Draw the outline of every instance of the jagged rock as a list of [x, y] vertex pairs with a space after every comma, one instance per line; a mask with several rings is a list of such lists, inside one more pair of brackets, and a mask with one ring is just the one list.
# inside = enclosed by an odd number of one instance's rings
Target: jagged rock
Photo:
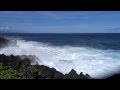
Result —
[[58, 71], [55, 70], [57, 69], [46, 67], [48, 66], [40, 65], [31, 65], [30, 59], [25, 56], [25, 58], [21, 59], [21, 57], [19, 56], [12, 56], [14, 55], [7, 56], [3, 54], [1, 54], [0, 57], [0, 63], [2, 63], [4, 65], [8, 65], [12, 68], [18, 71], [19, 72], [25, 77], [29, 79], [89, 79], [90, 76], [88, 74], [84, 75], [83, 73], [80, 73], [80, 75], [77, 74], [75, 70], [72, 69], [69, 73], [64, 75], [65, 74], [63, 74]]
[[31, 55], [25, 56], [27, 55], [21, 55], [20, 58], [23, 59], [28, 58], [30, 60], [31, 64], [38, 64], [37, 60], [38, 61], [39, 60], [40, 61], [35, 55]]
[[64, 77], [65, 76], [61, 73], [55, 70], [57, 69], [53, 68], [52, 69], [54, 73], [53, 79], [63, 79]]
[[113, 75], [109, 77], [105, 78], [106, 79], [120, 79], [120, 74], [116, 74], [114, 75]]
[[85, 75], [86, 77], [91, 78], [90, 75], [86, 74]]
[[[65, 75], [57, 71], [55, 70], [57, 69], [46, 67], [48, 66], [41, 65], [31, 65], [31, 63], [35, 63], [37, 64], [37, 62], [34, 62], [39, 59], [35, 56], [31, 55], [27, 56], [25, 55], [19, 56], [15, 56], [13, 55], [7, 56], [3, 54], [1, 54], [0, 57], [0, 63], [2, 63], [4, 65], [8, 65], [12, 68], [16, 70], [21, 73], [22, 73], [22, 75], [29, 79], [88, 79], [90, 77], [87, 73], [87, 75], [83, 75], [82, 73], [79, 75], [77, 74], [75, 70], [72, 69], [71, 72], [70, 71], [67, 75], [66, 73]], [[12, 43], [14, 44], [15, 43], [11, 41], [4, 38], [0, 38], [0, 48], [3, 47], [4, 47]]]
[[77, 74], [75, 70], [72, 69], [68, 74], [65, 74], [64, 79], [79, 79], [79, 75]]
[[89, 79], [91, 77], [87, 74], [88, 75], [84, 75], [82, 71], [79, 76], [73, 68], [68, 74], [65, 74], [64, 79]]
[[9, 45], [10, 44], [14, 43], [13, 42], [7, 39], [0, 37], [0, 48], [2, 48]]

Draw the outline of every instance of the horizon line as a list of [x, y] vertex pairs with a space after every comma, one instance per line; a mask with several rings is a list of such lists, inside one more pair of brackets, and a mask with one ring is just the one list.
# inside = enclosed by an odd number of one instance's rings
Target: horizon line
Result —
[[[103, 33], [99, 32], [95, 33], [97, 32], [85, 33], [49, 33], [51, 32], [45, 33], [38, 33], [40, 32], [36, 33], [32, 33], [22, 32], [24, 33], [20, 32], [11, 32], [7, 33], [0, 33], [1, 34], [97, 34], [98, 33], [99, 34], [106, 33], [110, 34], [108, 33], [114, 33], [112, 32], [107, 33], [109, 32], [101, 32]], [[120, 34], [120, 33], [116, 32], [117, 33], [113, 32], [116, 34]]]

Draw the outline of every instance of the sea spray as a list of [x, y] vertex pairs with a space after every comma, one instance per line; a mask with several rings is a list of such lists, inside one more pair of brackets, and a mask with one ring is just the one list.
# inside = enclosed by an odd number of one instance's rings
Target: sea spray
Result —
[[57, 70], [65, 74], [71, 71], [71, 69], [72, 69], [76, 70], [79, 75], [80, 72], [87, 73], [93, 77], [96, 78], [102, 78], [113, 73], [115, 73], [119, 70], [120, 66], [120, 62], [119, 58], [120, 58], [119, 54], [120, 52], [116, 52], [113, 50], [105, 50], [90, 48], [82, 47], [64, 46], [53, 46], [40, 42], [29, 41], [21, 40], [17, 40], [17, 41], [16, 45], [7, 47], [2, 49], [0, 49], [0, 54], [11, 55], [11, 54], [16, 55], [29, 55], [37, 57], [36, 61], [37, 59], [38, 64], [56, 68], [56, 70]]

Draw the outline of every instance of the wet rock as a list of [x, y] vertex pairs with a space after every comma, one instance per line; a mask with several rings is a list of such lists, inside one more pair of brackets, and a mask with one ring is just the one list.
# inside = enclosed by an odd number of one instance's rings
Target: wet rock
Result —
[[28, 79], [88, 79], [91, 77], [87, 74], [85, 75], [82, 73], [80, 73], [80, 75], [77, 74], [75, 70], [72, 69], [68, 74], [65, 74], [65, 75], [58, 71], [55, 70], [57, 69], [46, 67], [48, 66], [40, 65], [31, 65], [30, 59], [25, 56], [26, 57], [21, 59], [21, 56], [12, 56], [14, 55], [7, 56], [3, 54], [1, 54], [0, 57], [0, 63], [5, 64], [3, 65], [8, 65], [12, 68], [16, 70], [22, 74], [22, 75]]
[[114, 75], [113, 75], [109, 77], [105, 78], [106, 79], [120, 79], [120, 74], [116, 74]]
[[[8, 65], [12, 68], [16, 70], [22, 74], [24, 76], [29, 79], [89, 79], [90, 76], [88, 74], [84, 75], [83, 74], [82, 72], [80, 75], [77, 74], [75, 70], [72, 69], [71, 72], [70, 71], [67, 75], [66, 73], [65, 75], [58, 71], [55, 70], [57, 69], [46, 67], [48, 66], [40, 65], [31, 65], [32, 63], [37, 64], [37, 62], [38, 58], [36, 56], [32, 55], [25, 56], [27, 55], [15, 56], [13, 55], [7, 56], [3, 54], [1, 54], [0, 57], [0, 63], [2, 63], [4, 65]], [[3, 47], [7, 46], [12, 43], [13, 43], [12, 46], [14, 43], [13, 42], [4, 38], [0, 38], [0, 48]]]
[[28, 58], [30, 61], [32, 65], [37, 64], [39, 63], [36, 61], [40, 61], [35, 55], [31, 55], [25, 56], [27, 55], [21, 55], [20, 58], [23, 59]]
[[13, 42], [7, 39], [0, 37], [0, 48], [2, 48], [8, 46], [9, 44], [13, 43]]
[[77, 74], [75, 70], [73, 69], [67, 74], [65, 74], [64, 79], [90, 79], [91, 78], [88, 74], [84, 75], [82, 71], [80, 74]]

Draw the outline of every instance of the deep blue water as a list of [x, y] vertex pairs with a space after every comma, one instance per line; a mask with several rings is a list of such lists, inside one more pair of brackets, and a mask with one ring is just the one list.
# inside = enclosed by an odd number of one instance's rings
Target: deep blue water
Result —
[[7, 34], [7, 33], [5, 34], [0, 34], [0, 36], [5, 36], [6, 38], [6, 36], [21, 38], [28, 41], [34, 41], [46, 43], [51, 45], [60, 46], [66, 45], [71, 46], [78, 46], [78, 47], [80, 46], [89, 47], [101, 49], [109, 49], [120, 50], [120, 34], [118, 33], [86, 33], [76, 34], [78, 33], [74, 34], [49, 34], [51, 33], [47, 34], [22, 34], [18, 33], [20, 34], [13, 33], [9, 34], [11, 33]]

